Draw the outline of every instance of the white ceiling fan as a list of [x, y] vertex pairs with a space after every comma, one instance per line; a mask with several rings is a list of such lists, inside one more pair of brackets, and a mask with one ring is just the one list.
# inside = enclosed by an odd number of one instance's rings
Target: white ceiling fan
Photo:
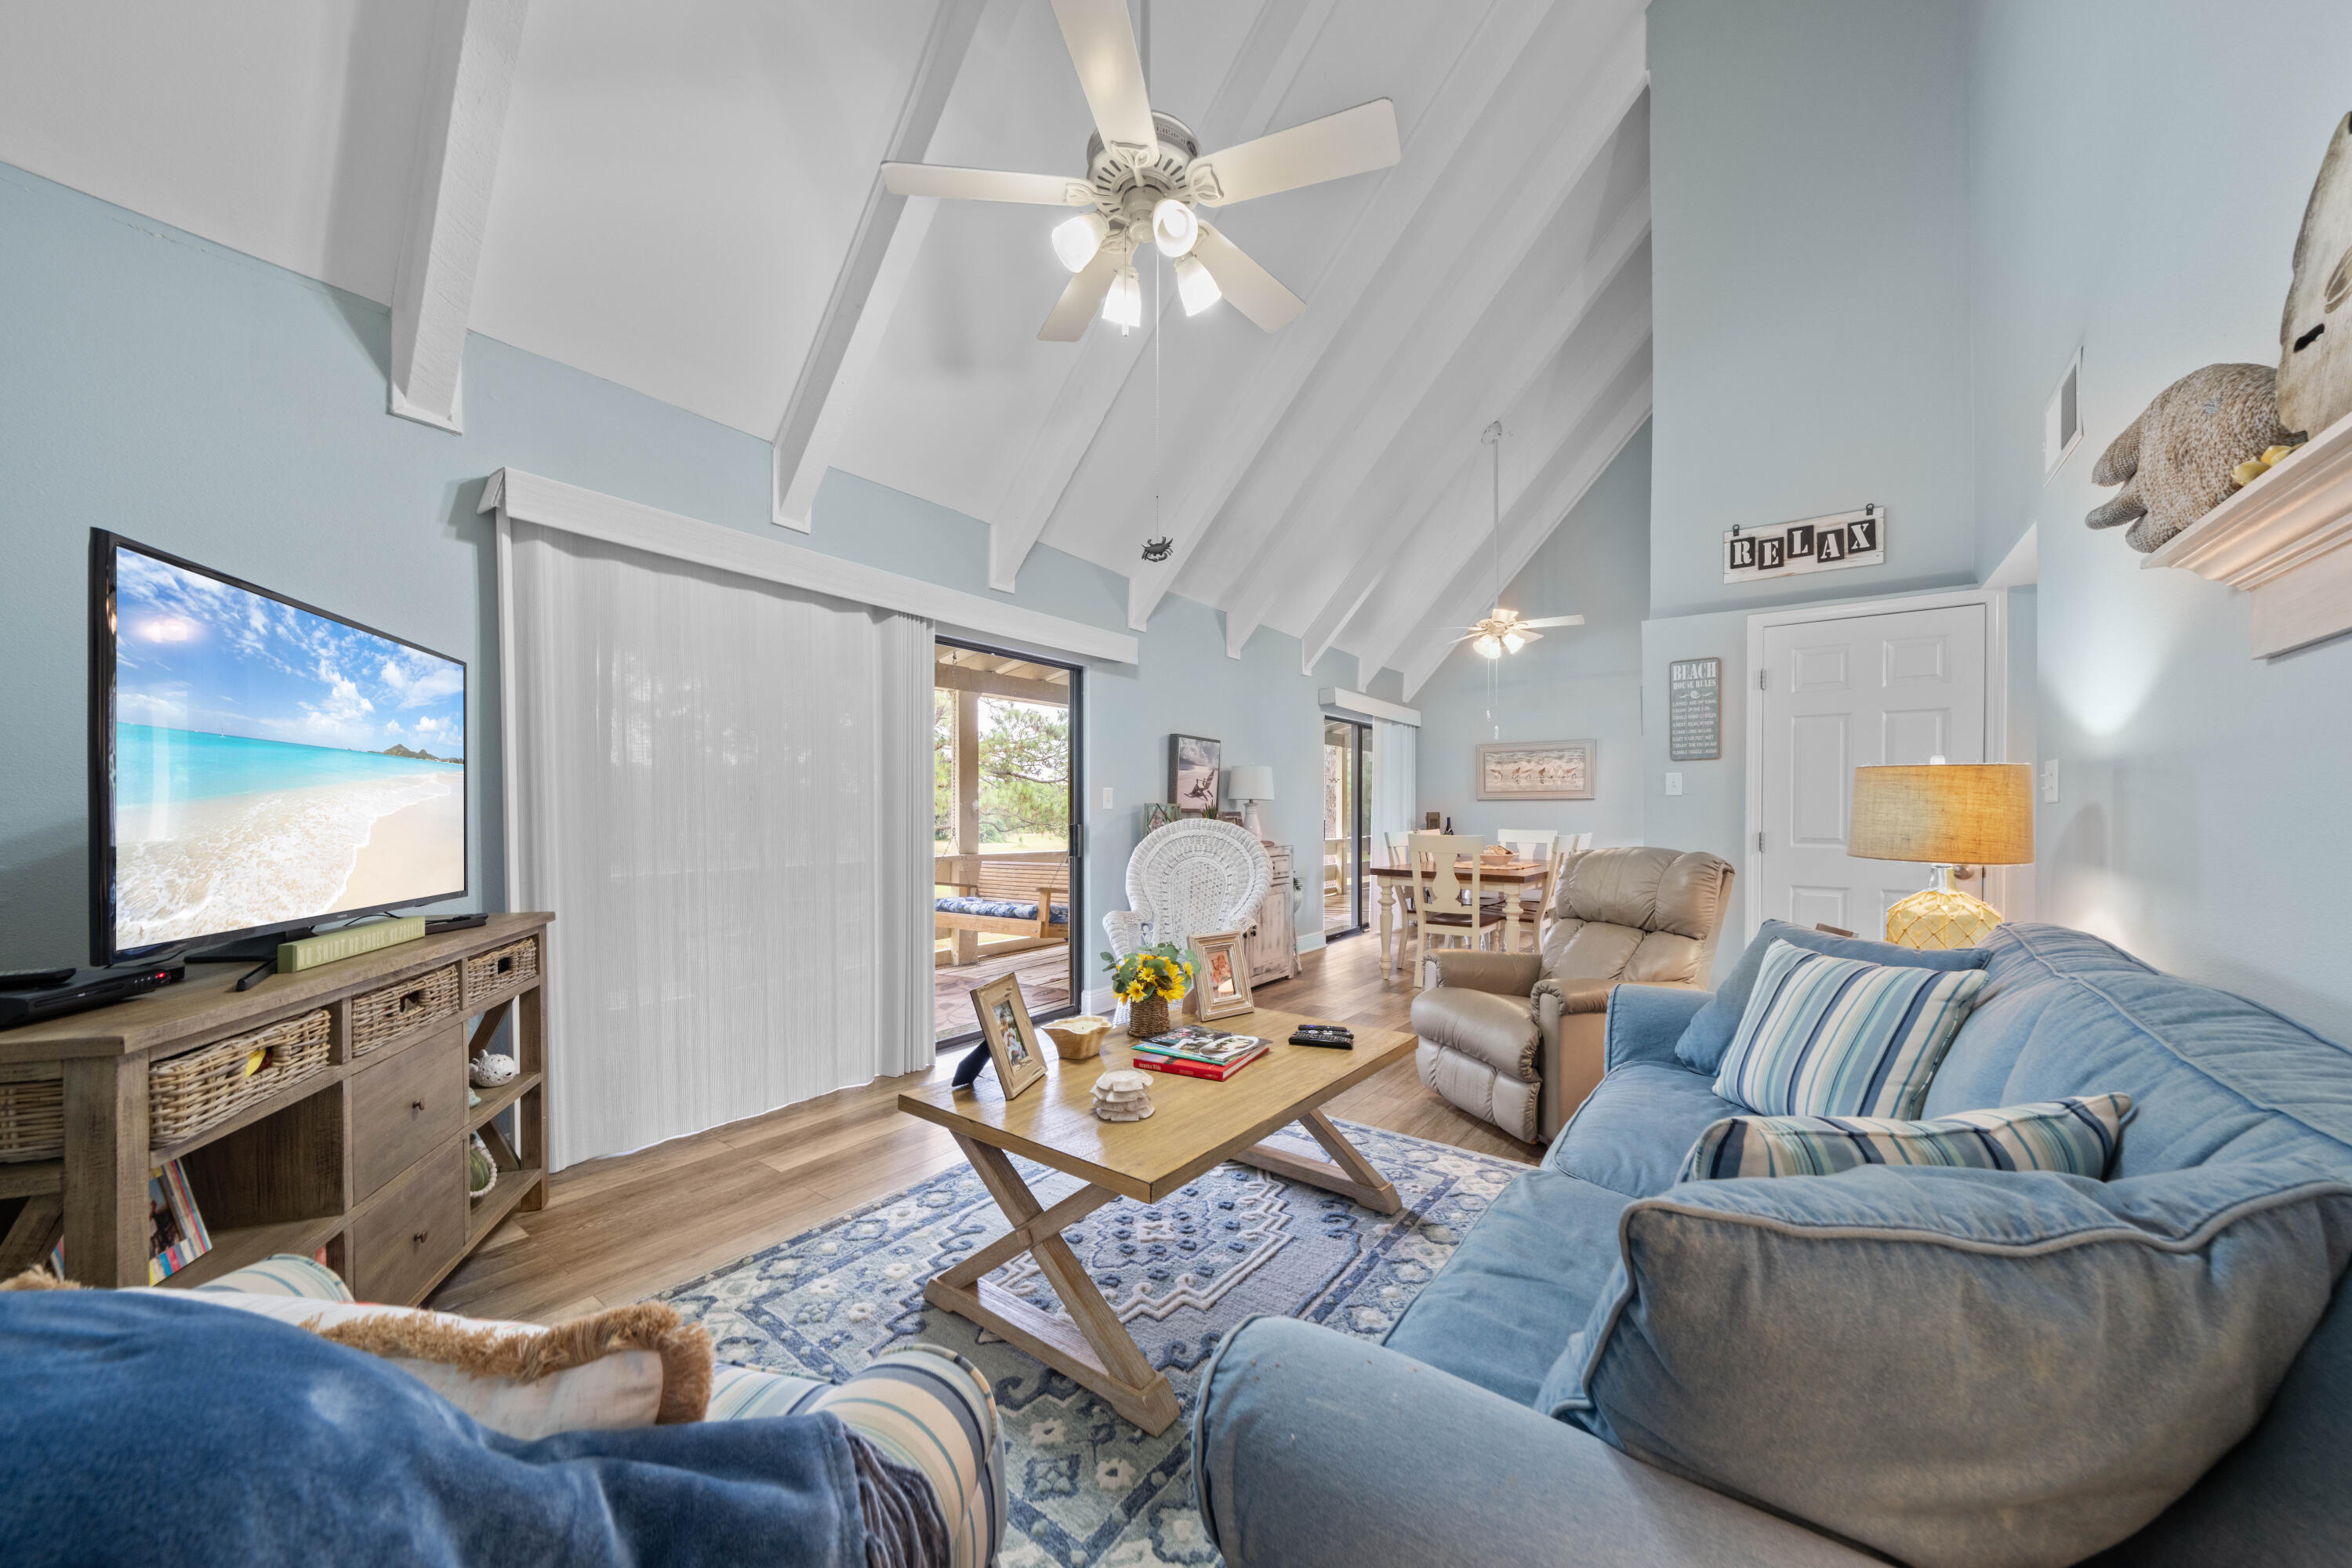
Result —
[[1084, 178], [898, 163], [882, 164], [886, 188], [896, 194], [1087, 207], [1052, 231], [1054, 252], [1075, 275], [1037, 335], [1042, 341], [1076, 341], [1096, 313], [1125, 329], [1141, 325], [1142, 300], [1133, 254], [1148, 238], [1173, 261], [1180, 299], [1188, 315], [1197, 315], [1223, 297], [1266, 332], [1279, 330], [1306, 308], [1301, 300], [1196, 212], [1395, 164], [1402, 155], [1392, 107], [1384, 98], [1204, 156], [1189, 127], [1149, 105], [1143, 67], [1125, 0], [1053, 0], [1053, 7], [1097, 128], [1088, 143]]
[[1502, 584], [1500, 580], [1499, 468], [1500, 446], [1504, 432], [1500, 420], [1491, 423], [1482, 433], [1482, 440], [1494, 448], [1493, 541], [1497, 584], [1496, 603], [1489, 616], [1467, 628], [1465, 635], [1453, 642], [1473, 641], [1473, 649], [1489, 659], [1498, 659], [1506, 653], [1517, 654], [1526, 644], [1541, 638], [1541, 633], [1532, 628], [1572, 626], [1585, 623], [1581, 615], [1525, 619], [1501, 605]]

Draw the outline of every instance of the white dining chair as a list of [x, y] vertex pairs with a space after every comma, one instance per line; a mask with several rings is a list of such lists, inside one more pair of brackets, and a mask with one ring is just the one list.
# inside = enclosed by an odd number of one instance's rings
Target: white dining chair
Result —
[[[1481, 898], [1481, 854], [1486, 844], [1483, 837], [1416, 833], [1409, 835], [1408, 857], [1419, 910], [1412, 984], [1421, 986], [1432, 938], [1445, 945], [1484, 946], [1489, 932], [1502, 927], [1504, 912]], [[1466, 873], [1457, 861], [1467, 858]]]
[[[1399, 952], [1402, 951], [1402, 944], [1416, 941], [1417, 931], [1416, 902], [1412, 881], [1409, 878], [1394, 889], [1397, 910]], [[1400, 868], [1410, 868], [1408, 833], [1391, 832], [1384, 835], [1389, 866]]]
[[1539, 887], [1523, 889], [1521, 912], [1528, 937], [1528, 951], [1540, 952], [1544, 929], [1551, 918], [1558, 887], [1567, 861], [1591, 849], [1592, 833], [1565, 833], [1552, 829], [1505, 829], [1497, 830], [1497, 839], [1511, 846], [1518, 859], [1546, 863], [1546, 878]]

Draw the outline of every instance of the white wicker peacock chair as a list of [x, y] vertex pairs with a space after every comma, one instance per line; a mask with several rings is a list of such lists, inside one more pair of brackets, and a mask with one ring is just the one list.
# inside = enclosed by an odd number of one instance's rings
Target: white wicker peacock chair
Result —
[[1131, 855], [1125, 879], [1131, 910], [1108, 912], [1102, 920], [1115, 956], [1122, 958], [1146, 946], [1168, 942], [1187, 949], [1195, 934], [1246, 930], [1256, 919], [1271, 882], [1271, 861], [1258, 837], [1240, 826], [1211, 818], [1187, 818], [1158, 827], [1142, 838]]

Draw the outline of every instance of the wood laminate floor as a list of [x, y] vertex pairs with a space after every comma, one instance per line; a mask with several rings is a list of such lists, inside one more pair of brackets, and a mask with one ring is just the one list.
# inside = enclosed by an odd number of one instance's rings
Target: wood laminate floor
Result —
[[976, 1035], [977, 1021], [970, 997], [971, 989], [1009, 973], [1018, 973], [1024, 1002], [1034, 1017], [1070, 1005], [1069, 950], [1065, 942], [1015, 953], [985, 956], [971, 965], [934, 967], [934, 1009], [935, 1040]]
[[[960, 1163], [961, 1157], [946, 1130], [898, 1111], [898, 1090], [927, 1075], [910, 1075], [846, 1089], [634, 1153], [574, 1165], [551, 1178], [549, 1207], [507, 1220], [425, 1304], [474, 1316], [551, 1321], [635, 1300], [733, 1261]], [[1360, 1026], [1408, 1029], [1411, 991], [1404, 978], [1380, 975], [1376, 937], [1348, 938], [1303, 959], [1300, 976], [1260, 989], [1268, 1005]], [[1531, 1163], [1541, 1152], [1454, 1109], [1420, 1084], [1409, 1057], [1328, 1103], [1334, 1116]], [[952, 1055], [927, 1076], [946, 1076]]]

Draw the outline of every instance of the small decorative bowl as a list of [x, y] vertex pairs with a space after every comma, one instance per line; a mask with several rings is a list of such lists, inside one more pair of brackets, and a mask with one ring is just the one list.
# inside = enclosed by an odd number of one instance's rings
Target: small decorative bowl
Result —
[[1100, 1054], [1103, 1037], [1111, 1029], [1110, 1020], [1099, 1016], [1080, 1016], [1043, 1026], [1045, 1032], [1052, 1038], [1062, 1059], [1075, 1061], [1093, 1058]]

